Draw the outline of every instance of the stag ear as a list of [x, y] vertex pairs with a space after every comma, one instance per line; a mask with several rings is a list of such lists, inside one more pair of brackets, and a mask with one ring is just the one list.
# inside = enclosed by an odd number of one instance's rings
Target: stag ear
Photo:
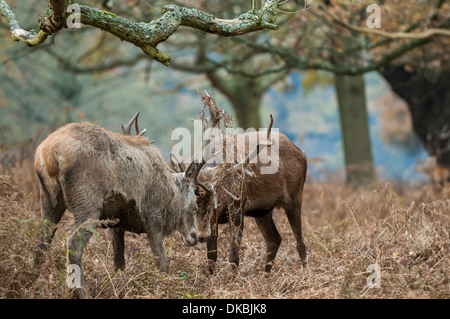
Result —
[[187, 179], [191, 181], [195, 181], [200, 169], [197, 167], [199, 166], [198, 163], [192, 162], [185, 171], [185, 179]]
[[174, 154], [170, 153], [170, 160], [171, 166], [174, 171], [178, 173], [181, 173], [186, 171], [186, 164], [180, 159], [176, 156]]
[[201, 163], [196, 163], [195, 161], [191, 162], [191, 163], [185, 171], [185, 175], [184, 176], [186, 180], [196, 183], [198, 174], [205, 163], [204, 159]]

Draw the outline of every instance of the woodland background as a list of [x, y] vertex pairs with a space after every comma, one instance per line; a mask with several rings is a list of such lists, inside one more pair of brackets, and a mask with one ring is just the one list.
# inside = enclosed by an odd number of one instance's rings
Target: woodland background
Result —
[[[283, 241], [272, 274], [265, 274], [262, 269], [265, 248], [253, 220], [247, 218], [242, 251], [242, 264], [236, 274], [227, 265], [227, 231], [223, 231], [218, 274], [207, 276], [205, 247], [185, 248], [172, 238], [166, 241], [172, 272], [168, 275], [158, 274], [143, 236], [130, 235], [127, 244], [127, 270], [116, 275], [112, 269], [112, 250], [108, 233], [101, 230], [89, 244], [84, 261], [93, 296], [100, 298], [419, 298], [446, 298], [450, 297], [449, 272], [449, 228], [450, 126], [449, 35], [427, 35], [426, 30], [448, 30], [450, 26], [450, 6], [448, 2], [436, 0], [381, 1], [381, 31], [391, 35], [381, 35], [366, 27], [366, 4], [355, 1], [299, 1], [284, 2], [277, 16], [278, 30], [266, 30], [227, 38], [184, 27], [157, 47], [171, 57], [171, 66], [165, 66], [151, 59], [135, 46], [97, 28], [63, 29], [38, 46], [30, 48], [11, 39], [7, 21], [0, 16], [0, 176], [0, 296], [8, 298], [64, 298], [64, 243], [71, 226], [70, 215], [63, 221], [38, 281], [31, 283], [31, 253], [39, 224], [38, 185], [32, 164], [36, 147], [50, 132], [69, 122], [89, 121], [116, 132], [136, 111], [140, 111], [140, 126], [147, 129], [146, 137], [154, 141], [167, 159], [174, 142], [169, 139], [175, 127], [191, 128], [202, 107], [196, 89], [213, 92], [218, 105], [232, 115], [235, 127], [267, 127], [270, 113], [274, 115], [274, 124], [303, 150], [309, 158], [303, 215], [310, 267], [302, 269], [294, 249], [294, 240], [283, 212], [276, 215]], [[159, 9], [169, 1], [79, 1], [134, 21], [150, 21], [160, 16]], [[233, 18], [251, 9], [251, 1], [183, 1], [170, 1], [184, 7], [195, 7], [221, 18]], [[49, 3], [43, 1], [17, 0], [8, 2], [25, 30], [37, 29], [37, 20]], [[382, 289], [367, 289], [367, 266], [374, 263], [381, 265]]]

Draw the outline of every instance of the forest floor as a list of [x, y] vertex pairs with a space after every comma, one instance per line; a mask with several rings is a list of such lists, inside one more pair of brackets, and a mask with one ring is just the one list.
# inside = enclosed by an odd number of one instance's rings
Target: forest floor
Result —
[[[164, 244], [170, 267], [169, 274], [159, 272], [145, 235], [126, 233], [125, 244], [126, 269], [114, 272], [112, 244], [109, 231], [105, 229], [97, 229], [84, 251], [83, 264], [90, 295], [95, 299], [128, 298], [320, 298], [332, 299], [385, 298], [392, 299], [417, 298], [450, 299], [450, 185], [443, 187], [426, 184], [411, 185], [383, 182], [373, 189], [354, 192], [338, 183], [322, 183], [307, 181], [305, 188], [302, 219], [304, 238], [308, 253], [308, 266], [303, 268], [296, 250], [296, 243], [284, 211], [274, 211], [274, 220], [283, 239], [271, 272], [264, 273], [265, 243], [253, 219], [246, 217], [238, 271], [232, 270], [228, 262], [229, 228], [220, 226], [218, 257], [213, 275], [209, 274], [205, 243], [188, 248], [175, 237], [166, 238]], [[60, 223], [54, 239], [43, 264], [36, 269], [33, 263], [33, 251], [38, 239], [41, 225], [37, 183], [30, 167], [20, 167], [20, 173], [0, 176], [0, 298], [66, 298], [71, 296], [65, 287], [67, 260], [66, 242], [73, 224], [73, 216], [67, 212]]]

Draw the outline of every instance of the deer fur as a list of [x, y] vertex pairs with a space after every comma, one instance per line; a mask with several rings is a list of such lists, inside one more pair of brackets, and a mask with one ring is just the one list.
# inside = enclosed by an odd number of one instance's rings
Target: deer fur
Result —
[[[123, 251], [123, 232], [146, 233], [152, 250], [157, 257], [157, 265], [161, 271], [168, 272], [168, 267], [161, 238], [176, 230], [180, 232], [185, 243], [192, 245], [198, 243], [194, 221], [194, 212], [196, 208], [195, 180], [201, 165], [192, 163], [183, 174], [172, 174], [155, 144], [140, 136], [134, 137], [114, 133], [89, 123], [73, 123], [64, 126], [49, 135], [37, 148], [35, 158], [35, 167], [40, 183], [41, 211], [44, 218], [54, 224], [58, 223], [66, 209], [73, 213], [75, 220], [74, 230], [69, 241], [69, 248], [73, 253], [69, 254], [69, 262], [80, 267], [83, 249], [92, 234], [89, 230], [79, 227], [90, 220], [116, 220], [113, 230], [116, 269], [124, 266]], [[56, 230], [54, 227], [44, 232], [39, 248], [44, 250], [50, 243]], [[76, 290], [77, 295], [83, 298], [88, 296], [84, 276], [81, 269], [81, 289]]]
[[[307, 170], [307, 162], [306, 155], [291, 141], [283, 133], [272, 133], [272, 143], [279, 143], [278, 170], [273, 174], [261, 174], [262, 163], [267, 163], [267, 157], [270, 152], [260, 153], [256, 162], [247, 164], [246, 169], [253, 173], [253, 178], [235, 169], [238, 165], [227, 163], [220, 163], [213, 167], [204, 166], [200, 172], [198, 179], [206, 186], [206, 190], [200, 190], [197, 199], [198, 208], [195, 218], [199, 241], [207, 241], [208, 259], [214, 264], [217, 258], [217, 224], [231, 223], [239, 228], [232, 237], [229, 261], [237, 267], [239, 264], [239, 250], [244, 224], [243, 216], [254, 217], [257, 225], [265, 240], [267, 250], [265, 270], [270, 271], [282, 239], [272, 218], [272, 213], [275, 208], [284, 208], [297, 243], [297, 249], [303, 265], [306, 266], [306, 248], [302, 239], [301, 211], [303, 191]], [[234, 154], [238, 154], [239, 150], [245, 157], [255, 146], [248, 141], [255, 141], [253, 134], [258, 134], [258, 140], [264, 139], [262, 132], [246, 133], [251, 138], [245, 139], [245, 146], [238, 143], [237, 135], [223, 137], [227, 141], [215, 140], [211, 141], [210, 146], [220, 143], [226, 145], [226, 149], [234, 148]], [[171, 156], [172, 166], [178, 171], [182, 171], [186, 168], [177, 158]], [[243, 188], [239, 186], [240, 178], [244, 178]], [[240, 161], [236, 158], [236, 164]], [[209, 270], [213, 271], [213, 265]]]

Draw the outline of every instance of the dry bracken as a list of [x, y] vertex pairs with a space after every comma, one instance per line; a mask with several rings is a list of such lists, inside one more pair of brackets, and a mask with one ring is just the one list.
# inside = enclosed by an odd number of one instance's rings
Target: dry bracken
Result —
[[[309, 251], [309, 265], [302, 269], [296, 250], [296, 243], [284, 212], [275, 211], [274, 220], [283, 238], [272, 273], [264, 272], [264, 243], [253, 219], [248, 219], [240, 249], [242, 261], [237, 271], [231, 270], [227, 256], [230, 235], [227, 227], [219, 227], [219, 256], [213, 276], [209, 274], [206, 258], [206, 247], [199, 245], [189, 248], [173, 238], [166, 238], [165, 245], [171, 269], [168, 274], [158, 272], [154, 258], [143, 235], [127, 234], [125, 255], [127, 266], [122, 272], [114, 272], [112, 245], [109, 232], [100, 228], [85, 250], [86, 274], [91, 296], [97, 298], [328, 298], [450, 298], [450, 221], [450, 186], [440, 187], [429, 185], [406, 185], [395, 187], [388, 183], [380, 184], [378, 189], [352, 192], [341, 185], [320, 183], [308, 179], [304, 194], [304, 239]], [[38, 202], [35, 195], [23, 189], [20, 183], [6, 176], [0, 176], [0, 298], [65, 298], [66, 263], [65, 258], [65, 244], [74, 221], [68, 213], [61, 222], [53, 244], [46, 253], [45, 264], [34, 270], [32, 260], [34, 247], [38, 240], [39, 229], [44, 226], [39, 216]], [[370, 274], [368, 266], [378, 264], [380, 271], [380, 288], [371, 288], [367, 285]]]

